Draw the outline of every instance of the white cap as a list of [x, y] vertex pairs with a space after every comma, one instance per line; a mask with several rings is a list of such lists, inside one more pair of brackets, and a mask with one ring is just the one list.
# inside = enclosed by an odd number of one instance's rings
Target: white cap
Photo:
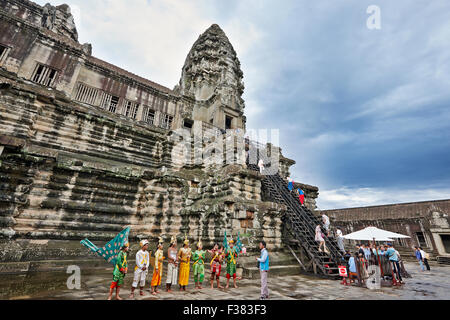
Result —
[[149, 242], [148, 240], [143, 240], [141, 241], [140, 242], [140, 246], [142, 247], [150, 243]]

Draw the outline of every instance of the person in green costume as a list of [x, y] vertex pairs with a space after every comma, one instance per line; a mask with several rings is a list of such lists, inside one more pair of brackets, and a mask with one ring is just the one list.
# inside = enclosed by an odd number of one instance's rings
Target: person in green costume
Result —
[[227, 263], [226, 269], [227, 273], [226, 275], [227, 281], [226, 288], [229, 288], [229, 283], [231, 276], [233, 277], [233, 281], [234, 285], [235, 288], [239, 288], [238, 287], [236, 283], [236, 268], [238, 253], [235, 247], [234, 246], [234, 241], [230, 239], [229, 244], [229, 245], [226, 251], [225, 255]]
[[194, 276], [195, 287], [199, 289], [202, 289], [202, 284], [204, 280], [204, 272], [205, 268], [204, 267], [206, 255], [206, 251], [202, 250], [203, 248], [201, 240], [200, 239], [197, 245], [197, 250], [193, 253], [192, 258], [194, 262], [193, 264]]
[[109, 293], [108, 300], [111, 300], [114, 289], [116, 287], [116, 300], [124, 300], [119, 296], [120, 288], [124, 281], [124, 278], [127, 272], [127, 253], [129, 249], [129, 243], [125, 243], [118, 255], [116, 259], [116, 262], [113, 273], [113, 281], [110, 287], [110, 291]]

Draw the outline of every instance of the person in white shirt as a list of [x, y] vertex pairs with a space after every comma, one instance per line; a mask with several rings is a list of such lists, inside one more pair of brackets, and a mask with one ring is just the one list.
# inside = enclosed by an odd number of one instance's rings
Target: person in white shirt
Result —
[[324, 214], [322, 214], [322, 219], [324, 227], [326, 231], [328, 237], [329, 232], [330, 222], [330, 221], [328, 216]]
[[427, 269], [427, 271], [430, 271], [430, 267], [428, 263], [428, 254], [426, 253], [425, 252], [420, 246], [419, 248], [420, 252], [422, 259], [422, 260], [425, 265]]
[[167, 252], [168, 254], [168, 268], [166, 282], [166, 291], [168, 292], [172, 292], [171, 288], [172, 286], [177, 284], [178, 274], [178, 267], [177, 246], [177, 241], [175, 236], [172, 236], [170, 246]]
[[324, 251], [324, 252], [329, 253], [325, 245], [325, 240], [324, 240], [320, 225], [317, 225], [315, 231], [315, 241], [319, 243], [318, 251], [321, 252], [323, 252], [321, 248], [323, 245]]
[[150, 263], [150, 253], [146, 250], [148, 250], [148, 244], [149, 244], [148, 240], [142, 240], [140, 243], [141, 248], [136, 254], [136, 264], [134, 274], [134, 279], [132, 285], [131, 291], [130, 298], [134, 298], [134, 293], [139, 281], [140, 285], [140, 295], [143, 296], [144, 294], [144, 290], [146, 278], [148, 272], [148, 268]]
[[263, 159], [260, 159], [258, 162], [258, 166], [260, 170], [261, 175], [262, 174], [265, 168], [264, 166], [264, 162]]
[[345, 254], [344, 240], [343, 235], [343, 234], [340, 228], [338, 227], [336, 232], [337, 242], [339, 249]]
[[294, 187], [294, 182], [292, 178], [291, 177], [287, 177], [288, 184], [288, 188], [291, 193]]

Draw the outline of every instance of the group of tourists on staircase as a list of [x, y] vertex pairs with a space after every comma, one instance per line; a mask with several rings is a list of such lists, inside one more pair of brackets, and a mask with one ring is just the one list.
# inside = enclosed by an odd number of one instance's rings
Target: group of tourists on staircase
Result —
[[[315, 230], [315, 241], [319, 243], [318, 252], [324, 252], [328, 254], [330, 253], [326, 246], [325, 241], [325, 236], [329, 237], [330, 227], [330, 221], [329, 217], [322, 213], [322, 226], [320, 224], [316, 225]], [[305, 206], [305, 193], [299, 186], [295, 192], [298, 197], [300, 202], [302, 206]], [[294, 189], [294, 182], [291, 177], [287, 177], [288, 188], [291, 193]], [[326, 231], [324, 232], [322, 231], [322, 227]], [[343, 248], [343, 241], [342, 246]]]
[[[305, 206], [305, 194], [303, 190], [299, 187], [295, 190], [296, 197], [297, 196], [302, 206]], [[295, 184], [292, 178], [291, 177], [287, 177], [288, 185], [289, 192], [293, 193], [292, 192], [294, 189], [294, 184]]]

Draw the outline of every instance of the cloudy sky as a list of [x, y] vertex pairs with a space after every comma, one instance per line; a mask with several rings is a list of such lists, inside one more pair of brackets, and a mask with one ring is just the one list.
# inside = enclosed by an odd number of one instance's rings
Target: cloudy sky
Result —
[[[291, 176], [297, 181], [318, 186], [320, 190], [319, 209], [326, 209], [450, 198], [450, 2], [446, 0], [412, 0], [408, 1], [366, 0], [329, 1], [267, 0], [65, 0], [72, 8], [78, 27], [80, 42], [92, 43], [95, 56], [171, 88], [179, 81], [185, 57], [198, 36], [213, 23], [218, 23], [227, 34], [241, 60], [246, 88], [245, 97], [248, 128], [280, 129], [280, 143], [285, 155], [297, 161]], [[370, 15], [366, 12], [369, 5], [377, 5], [381, 11], [381, 29], [369, 30], [366, 23]], [[53, 1], [54, 6], [63, 2]]]

